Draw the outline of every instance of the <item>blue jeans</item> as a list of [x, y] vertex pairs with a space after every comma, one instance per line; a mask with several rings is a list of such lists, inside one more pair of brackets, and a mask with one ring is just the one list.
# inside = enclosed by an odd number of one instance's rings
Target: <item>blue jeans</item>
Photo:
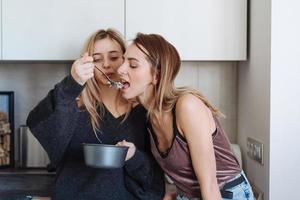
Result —
[[[235, 186], [226, 190], [233, 193], [233, 198], [231, 199], [226, 198], [222, 198], [222, 200], [255, 200], [252, 189], [243, 171], [234, 178], [229, 181], [231, 181], [243, 175], [245, 179], [245, 181], [244, 181], [238, 185]], [[181, 194], [178, 194], [176, 200], [199, 200], [202, 198], [189, 198]]]
[[189, 198], [181, 194], [178, 194], [176, 198], [176, 200], [202, 200], [199, 198]]
[[[251, 186], [245, 175], [243, 171], [241, 173], [231, 180], [233, 180], [241, 176], [244, 176], [245, 179], [246, 180], [241, 183], [240, 184], [228, 189], [225, 190], [233, 193], [233, 198], [230, 200], [255, 200]], [[230, 199], [224, 198], [221, 199], [225, 200], [229, 200]]]

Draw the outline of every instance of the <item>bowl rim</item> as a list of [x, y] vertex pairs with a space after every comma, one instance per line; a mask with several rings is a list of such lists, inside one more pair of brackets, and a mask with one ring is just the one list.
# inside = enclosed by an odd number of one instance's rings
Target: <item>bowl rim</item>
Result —
[[82, 143], [83, 146], [100, 146], [107, 147], [122, 148], [128, 148], [130, 147], [124, 146], [119, 146], [107, 144], [95, 143]]

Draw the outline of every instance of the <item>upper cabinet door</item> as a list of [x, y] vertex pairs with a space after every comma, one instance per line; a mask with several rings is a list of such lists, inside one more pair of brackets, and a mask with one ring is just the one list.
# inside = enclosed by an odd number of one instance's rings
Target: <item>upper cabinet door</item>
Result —
[[2, 0], [2, 31], [3, 37], [2, 41], [3, 57], [4, 60], [73, 60], [79, 57], [84, 43], [90, 34], [101, 28], [105, 28], [112, 27], [124, 34], [124, 0], [43, 0], [27, 0], [23, 1], [17, 0]]
[[131, 39], [135, 36], [137, 32], [152, 33], [158, 33], [162, 35], [176, 47], [180, 54], [182, 60], [246, 60], [247, 14], [247, 0], [190, 0], [186, 1], [180, 0], [128, 0], [126, 3], [126, 35], [127, 39]]

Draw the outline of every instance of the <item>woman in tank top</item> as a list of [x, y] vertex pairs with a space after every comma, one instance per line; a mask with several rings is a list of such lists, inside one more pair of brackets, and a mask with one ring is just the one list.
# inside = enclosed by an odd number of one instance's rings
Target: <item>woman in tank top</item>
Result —
[[145, 34], [139, 33], [129, 46], [125, 54], [125, 60], [118, 70], [124, 85], [122, 89], [122, 97], [129, 99], [137, 97], [139, 101], [148, 111], [148, 116], [149, 122], [148, 127], [151, 137], [151, 149], [154, 156], [164, 171], [172, 180], [175, 184], [178, 190], [177, 199], [203, 199], [207, 200], [228, 199], [247, 199], [252, 200], [254, 199], [251, 187], [237, 160], [231, 150], [229, 141], [219, 123], [217, 117], [222, 115], [217, 108], [213, 107], [200, 93], [192, 89], [184, 87], [179, 89], [174, 86], [174, 80], [180, 68], [180, 58], [176, 49], [167, 41], [159, 35], [155, 34]]

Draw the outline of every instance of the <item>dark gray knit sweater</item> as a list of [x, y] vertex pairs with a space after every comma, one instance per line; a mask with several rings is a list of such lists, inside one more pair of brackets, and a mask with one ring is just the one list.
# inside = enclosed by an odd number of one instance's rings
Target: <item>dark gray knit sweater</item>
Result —
[[57, 169], [57, 175], [52, 199], [65, 200], [91, 200], [95, 199], [106, 200], [157, 199], [162, 199], [164, 192], [164, 181], [162, 172], [150, 153], [149, 138], [146, 128], [146, 112], [144, 108], [140, 106], [134, 107], [125, 121], [121, 123], [124, 116], [116, 118], [105, 108], [105, 113], [100, 125], [100, 132], [98, 136], [105, 144], [114, 144], [124, 139], [135, 144], [137, 148], [135, 155], [125, 163], [124, 167], [120, 169], [98, 169], [85, 166], [84, 161], [82, 143], [99, 143], [94, 135], [89, 116], [88, 111], [78, 109], [75, 99], [81, 92], [84, 87], [80, 85], [69, 75], [62, 81], [55, 86], [48, 94], [30, 113], [27, 119], [27, 124], [34, 135], [39, 141], [47, 152], [50, 158], [51, 162]]

